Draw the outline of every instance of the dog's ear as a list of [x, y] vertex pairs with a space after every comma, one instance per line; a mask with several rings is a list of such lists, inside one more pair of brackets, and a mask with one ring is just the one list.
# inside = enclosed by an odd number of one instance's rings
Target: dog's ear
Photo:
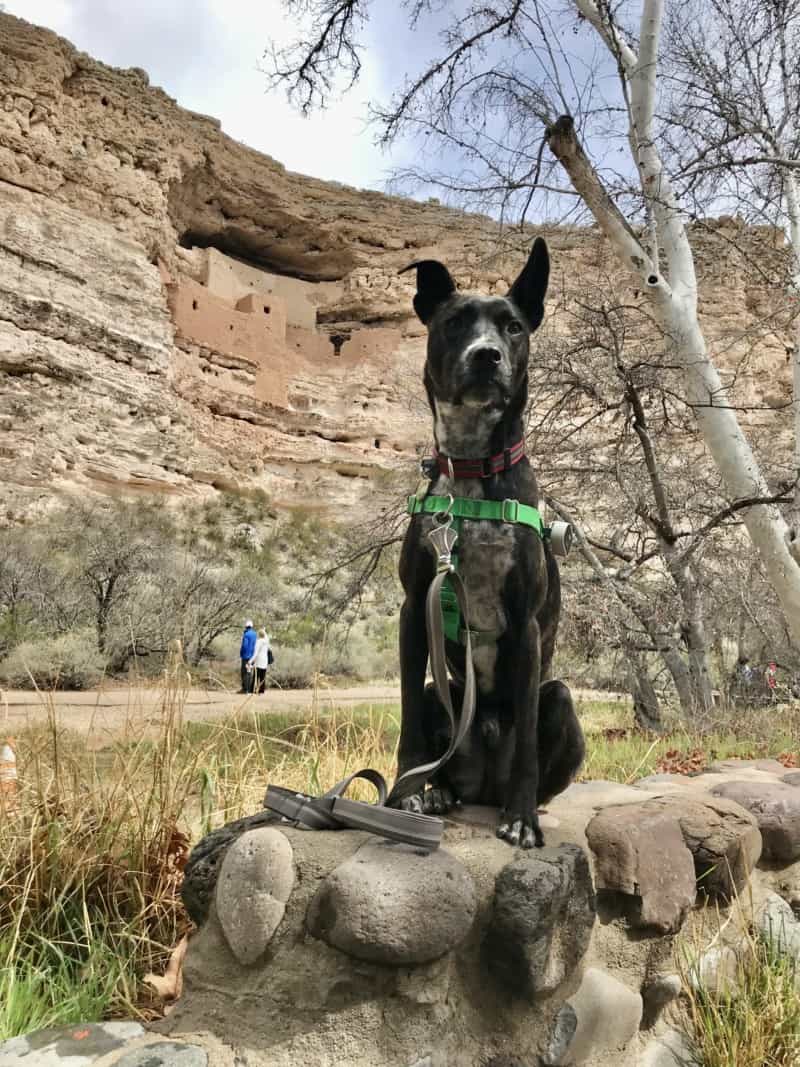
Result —
[[544, 316], [544, 300], [547, 290], [549, 275], [549, 255], [546, 243], [542, 238], [537, 237], [525, 266], [509, 291], [508, 297], [524, 315], [532, 332], [538, 328]]
[[417, 292], [413, 300], [414, 309], [422, 322], [426, 325], [433, 316], [438, 306], [450, 297], [456, 290], [455, 284], [448, 270], [441, 262], [433, 260], [414, 261], [399, 272], [401, 274], [415, 268], [417, 272]]

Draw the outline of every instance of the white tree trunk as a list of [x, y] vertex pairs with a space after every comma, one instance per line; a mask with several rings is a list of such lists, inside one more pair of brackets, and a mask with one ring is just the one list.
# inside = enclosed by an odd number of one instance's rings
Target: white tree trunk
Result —
[[[800, 563], [800, 307], [797, 307], [794, 327], [793, 376], [794, 450], [794, 471], [796, 480], [789, 538], [789, 549], [795, 559]], [[796, 175], [791, 169], [787, 169], [783, 174], [792, 262], [791, 296], [800, 304], [800, 188]]]
[[[661, 274], [659, 263], [651, 258], [609, 196], [578, 141], [571, 120], [561, 119], [547, 131], [548, 143], [613, 246], [621, 262], [644, 283], [681, 364], [688, 399], [694, 406], [698, 425], [732, 500], [769, 496], [768, 489], [708, 352], [697, 314], [697, 285], [693, 254], [677, 199], [652, 136], [656, 81], [656, 63], [663, 0], [643, 0], [640, 33], [640, 56], [626, 43], [605, 7], [601, 10], [593, 0], [574, 0], [576, 7], [587, 18], [618, 63], [629, 109], [630, 137], [640, 175], [643, 195], [654, 215], [667, 263], [668, 279]], [[790, 532], [777, 507], [761, 504], [742, 511], [743, 521], [779, 600], [795, 647], [800, 648], [800, 567], [789, 549]]]

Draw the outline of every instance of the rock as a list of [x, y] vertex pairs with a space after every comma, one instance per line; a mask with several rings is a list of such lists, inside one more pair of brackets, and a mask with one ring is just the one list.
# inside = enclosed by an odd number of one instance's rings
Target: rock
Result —
[[647, 801], [647, 807], [668, 812], [677, 818], [685, 842], [693, 857], [698, 888], [708, 895], [726, 901], [731, 900], [745, 885], [761, 853], [761, 835], [754, 816], [733, 801], [700, 793], [687, 794], [658, 797]]
[[645, 1048], [641, 1058], [638, 1062], [637, 1067], [701, 1067], [694, 1056], [691, 1042], [685, 1034], [675, 1029], [671, 1029], [652, 1041]]
[[643, 1007], [641, 996], [606, 972], [597, 968], [588, 968], [577, 992], [568, 1000], [557, 1016], [552, 1037], [543, 1061], [546, 1065], [579, 1064], [591, 1064], [604, 1053], [625, 1047], [639, 1030]]
[[208, 1054], [202, 1047], [175, 1041], [158, 1041], [127, 1052], [118, 1060], [114, 1062], [113, 1067], [208, 1067]]
[[736, 771], [746, 769], [753, 769], [780, 776], [785, 772], [785, 766], [776, 760], [770, 759], [742, 759], [730, 758], [715, 761], [709, 764], [707, 772], [716, 773]]
[[442, 849], [430, 854], [406, 845], [385, 842], [370, 842], [361, 847], [357, 853], [331, 873], [312, 899], [307, 914], [307, 928], [316, 937], [358, 959], [386, 964], [405, 965], [422, 963], [437, 959], [460, 943], [470, 930], [476, 912], [476, 898], [472, 880], [465, 867]]
[[519, 855], [502, 869], [496, 880], [493, 910], [483, 945], [483, 952], [490, 974], [518, 995], [529, 997], [554, 991], [578, 966], [588, 947], [595, 919], [595, 900], [588, 860], [584, 851], [576, 845], [565, 844], [556, 848], [546, 848]]
[[586, 828], [587, 841], [595, 856], [595, 874], [597, 887], [622, 893], [635, 898], [638, 906], [633, 916], [634, 925], [651, 927], [663, 933], [678, 931], [696, 898], [695, 868], [692, 856], [685, 844], [678, 820], [674, 812], [643, 804], [606, 808], [593, 818]]
[[0, 1044], [0, 1067], [66, 1067], [88, 1067], [101, 1057], [124, 1048], [125, 1044], [144, 1035], [145, 1031], [137, 1022], [105, 1022], [99, 1023], [78, 1024], [36, 1031], [27, 1035], [7, 1040]]
[[685, 788], [687, 784], [688, 776], [675, 773], [655, 773], [637, 780], [634, 784], [634, 788], [648, 789], [657, 788], [665, 786], [674, 786]]
[[780, 951], [795, 959], [800, 968], [800, 922], [789, 904], [776, 893], [769, 893], [764, 904], [757, 912], [755, 925], [760, 934]]
[[598, 810], [610, 806], [631, 803], [640, 803], [642, 799], [641, 794], [635, 787], [616, 782], [597, 779], [583, 782], [574, 782], [563, 792], [553, 799], [548, 806], [549, 810], [555, 810], [564, 806], [580, 805], [592, 807]]
[[642, 1024], [642, 1029], [651, 1029], [659, 1019], [664, 1009], [678, 998], [682, 988], [681, 977], [676, 974], [658, 975], [649, 980], [642, 986], [641, 993], [644, 1006]]
[[283, 916], [294, 882], [293, 856], [291, 844], [279, 830], [268, 827], [247, 830], [230, 846], [223, 859], [216, 888], [216, 905], [217, 915], [231, 949], [242, 964], [251, 964], [264, 952]]
[[193, 849], [186, 864], [181, 890], [181, 897], [189, 915], [196, 925], [201, 926], [206, 921], [223, 859], [230, 846], [246, 831], [264, 826], [275, 825], [277, 821], [273, 813], [265, 810], [230, 823], [208, 834]]
[[693, 988], [697, 990], [701, 989], [718, 994], [734, 991], [738, 984], [739, 976], [739, 961], [736, 951], [727, 944], [710, 948], [697, 957], [688, 967], [688, 979]]
[[795, 787], [781, 782], [760, 784], [747, 781], [723, 783], [713, 791], [713, 795], [726, 798], [739, 804], [755, 816], [763, 841], [762, 859], [789, 864], [800, 857], [800, 792]]
[[785, 784], [795, 787], [800, 787], [800, 770], [794, 770], [782, 776], [781, 781]]

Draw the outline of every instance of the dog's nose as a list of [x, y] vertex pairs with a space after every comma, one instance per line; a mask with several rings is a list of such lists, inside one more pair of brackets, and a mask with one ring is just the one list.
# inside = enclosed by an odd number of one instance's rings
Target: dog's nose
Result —
[[474, 351], [473, 358], [475, 366], [483, 370], [490, 370], [499, 365], [502, 359], [502, 354], [498, 348], [486, 346], [488, 347], [482, 347]]

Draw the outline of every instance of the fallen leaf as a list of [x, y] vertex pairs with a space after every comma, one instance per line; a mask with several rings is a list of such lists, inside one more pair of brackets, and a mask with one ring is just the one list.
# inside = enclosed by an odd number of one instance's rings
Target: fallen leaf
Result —
[[156, 975], [151, 973], [144, 976], [143, 981], [149, 984], [164, 1001], [173, 1001], [178, 999], [182, 992], [182, 967], [188, 945], [188, 935], [184, 935], [172, 952], [166, 969], [163, 976]]

